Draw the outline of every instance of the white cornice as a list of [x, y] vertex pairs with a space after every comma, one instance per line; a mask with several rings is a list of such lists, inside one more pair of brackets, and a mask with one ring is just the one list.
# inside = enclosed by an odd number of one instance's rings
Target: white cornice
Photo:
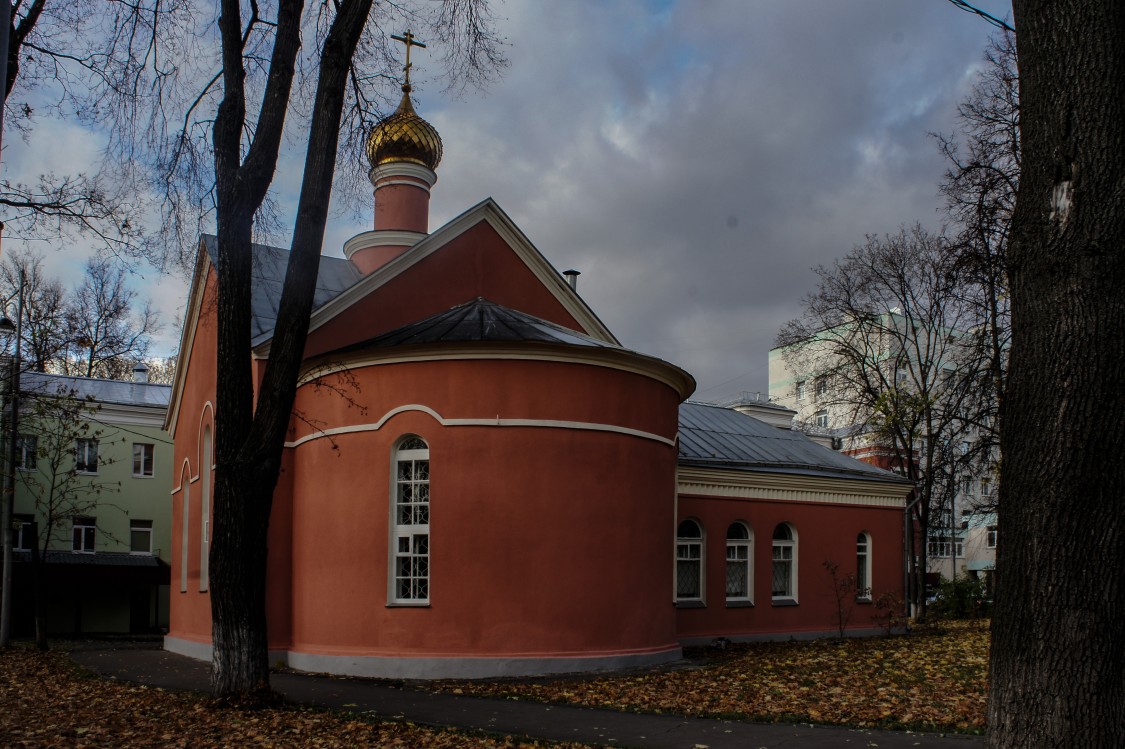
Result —
[[377, 166], [371, 169], [368, 176], [373, 185], [378, 181], [390, 177], [408, 177], [424, 181], [430, 188], [437, 182], [437, 175], [435, 171], [421, 164], [409, 162], [392, 162]]
[[427, 237], [425, 233], [402, 230], [372, 230], [357, 235], [346, 241], [343, 246], [343, 252], [346, 258], [350, 261], [354, 253], [364, 249], [383, 246], [393, 246], [410, 247]]
[[203, 239], [199, 243], [191, 287], [186, 308], [187, 312], [182, 327], [177, 359], [170, 399], [163, 426], [164, 430], [174, 439], [175, 435], [175, 428], [184, 386], [184, 379], [189, 368], [195, 333], [199, 322], [203, 296], [206, 285], [207, 269], [211, 266]]
[[852, 479], [758, 472], [752, 470], [714, 469], [680, 466], [677, 477], [679, 494], [826, 504], [844, 504], [901, 509], [905, 507], [905, 497], [912, 488], [898, 484]]
[[490, 343], [447, 343], [423, 346], [415, 346], [405, 349], [399, 347], [360, 351], [348, 356], [336, 358], [320, 357], [305, 363], [297, 385], [303, 385], [329, 374], [371, 366], [432, 361], [497, 360], [541, 361], [569, 363], [608, 368], [637, 374], [660, 382], [670, 387], [684, 400], [695, 388], [695, 381], [687, 372], [662, 360], [622, 349], [568, 346], [560, 344], [514, 342], [510, 344]]

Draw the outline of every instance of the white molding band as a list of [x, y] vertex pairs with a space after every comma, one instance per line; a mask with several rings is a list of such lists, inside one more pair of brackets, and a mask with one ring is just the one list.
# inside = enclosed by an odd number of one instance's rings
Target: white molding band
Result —
[[750, 470], [732, 470], [710, 469], [680, 466], [677, 473], [677, 487], [679, 496], [687, 495], [826, 504], [840, 504], [891, 508], [899, 510], [905, 508], [905, 497], [911, 488], [895, 483], [883, 483], [858, 479], [832, 478], [761, 472]]
[[395, 349], [364, 351], [345, 360], [337, 360], [306, 367], [298, 379], [298, 388], [327, 375], [371, 366], [438, 361], [502, 360], [560, 362], [579, 365], [590, 365], [637, 374], [666, 384], [685, 399], [694, 389], [694, 379], [685, 371], [674, 365], [654, 357], [616, 348], [581, 348], [561, 344], [552, 349], [547, 343], [531, 350], [517, 346], [490, 345], [472, 342], [463, 344], [448, 343], [437, 345], [412, 347], [409, 353], [400, 353]]
[[389, 411], [376, 422], [320, 430], [316, 432], [285, 443], [285, 448], [295, 448], [312, 441], [339, 435], [376, 431], [380, 430], [390, 419], [399, 414], [409, 412], [421, 412], [430, 416], [442, 426], [450, 427], [465, 426], [488, 427], [522, 427], [567, 429], [615, 433], [658, 442], [671, 447], [675, 446], [675, 441], [655, 434], [627, 427], [606, 424], [557, 420], [529, 419], [503, 419], [498, 416], [491, 418], [445, 418], [429, 407], [417, 404], [410, 404], [397, 407]]
[[366, 249], [384, 246], [401, 246], [410, 247], [428, 236], [426, 233], [388, 229], [368, 231], [355, 236], [345, 242], [343, 246], [343, 253], [349, 261], [356, 252]]
[[368, 172], [369, 179], [376, 188], [380, 186], [377, 181], [390, 177], [408, 177], [423, 181], [430, 187], [437, 183], [437, 173], [424, 165], [412, 162], [391, 162], [374, 167]]

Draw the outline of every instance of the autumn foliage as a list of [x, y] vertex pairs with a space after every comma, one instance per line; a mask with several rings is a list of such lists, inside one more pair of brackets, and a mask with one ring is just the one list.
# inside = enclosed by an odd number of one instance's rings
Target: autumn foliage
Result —
[[439, 688], [456, 693], [498, 696], [648, 712], [770, 721], [794, 721], [840, 724], [851, 726], [973, 732], [982, 732], [987, 695], [988, 621], [954, 622], [899, 637], [745, 644], [698, 654], [687, 667], [596, 678], [567, 678], [552, 680], [445, 683]]

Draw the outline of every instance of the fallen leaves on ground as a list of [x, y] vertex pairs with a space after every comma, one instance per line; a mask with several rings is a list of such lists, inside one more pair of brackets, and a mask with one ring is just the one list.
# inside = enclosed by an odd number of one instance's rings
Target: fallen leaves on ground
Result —
[[[215, 707], [204, 697], [103, 680], [78, 671], [62, 654], [17, 649], [0, 652], [0, 746], [16, 748], [114, 748], [177, 747], [195, 749], [242, 747], [262, 749], [361, 747], [403, 747], [427, 749], [513, 749], [547, 744], [429, 729], [408, 724], [369, 721], [340, 714], [297, 708], [243, 710]], [[580, 748], [577, 744], [551, 744], [555, 747]]]
[[496, 696], [648, 712], [777, 721], [803, 721], [853, 726], [982, 732], [987, 694], [988, 621], [950, 623], [898, 637], [732, 645], [724, 652], [696, 654], [704, 663], [697, 668], [657, 669], [640, 674], [546, 680], [442, 683], [435, 688], [456, 693]]

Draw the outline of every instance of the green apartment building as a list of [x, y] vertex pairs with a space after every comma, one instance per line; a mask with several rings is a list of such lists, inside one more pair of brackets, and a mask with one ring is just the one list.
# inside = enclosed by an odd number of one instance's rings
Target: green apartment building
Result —
[[16, 448], [13, 518], [13, 633], [21, 637], [34, 633], [33, 571], [36, 559], [43, 574], [45, 627], [50, 635], [159, 632], [167, 628], [168, 616], [172, 445], [163, 427], [171, 386], [147, 383], [147, 369], [139, 365], [131, 382], [25, 372], [20, 376], [19, 421]]

